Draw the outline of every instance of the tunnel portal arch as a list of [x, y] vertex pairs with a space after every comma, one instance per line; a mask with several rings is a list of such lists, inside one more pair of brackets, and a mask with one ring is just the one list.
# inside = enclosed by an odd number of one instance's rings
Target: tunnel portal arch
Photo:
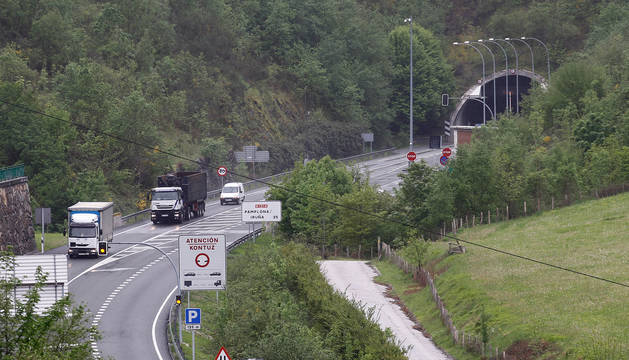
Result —
[[[504, 113], [506, 111], [517, 112], [516, 105], [522, 100], [522, 96], [528, 93], [533, 81], [538, 82], [543, 88], [547, 87], [546, 79], [542, 76], [527, 70], [520, 69], [516, 73], [515, 69], [510, 69], [508, 76], [505, 70], [497, 72], [486, 78], [484, 84], [480, 82], [468, 89], [457, 104], [455, 110], [451, 113], [450, 122], [453, 126], [475, 126], [483, 124], [483, 107], [484, 109], [486, 122], [492, 119], [491, 115], [494, 110], [494, 84], [496, 88], [496, 114]], [[482, 99], [483, 85], [485, 85], [486, 97], [484, 108]], [[516, 103], [516, 98], [519, 91], [519, 96]], [[516, 81], [518, 85], [516, 92]]]

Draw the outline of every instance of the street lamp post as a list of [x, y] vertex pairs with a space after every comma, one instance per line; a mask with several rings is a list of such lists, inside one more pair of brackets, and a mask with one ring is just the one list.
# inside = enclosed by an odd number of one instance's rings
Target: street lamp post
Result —
[[534, 56], [533, 51], [531, 47], [526, 41], [516, 38], [505, 38], [505, 40], [510, 41], [518, 41], [524, 43], [528, 48], [530, 52], [531, 58], [531, 70], [534, 74], [535, 73], [534, 66]]
[[509, 38], [505, 38], [505, 40], [499, 39], [495, 39], [498, 41], [503, 41], [508, 44], [510, 45], [514, 52], [516, 61], [516, 113], [519, 113], [519, 66], [518, 55], [517, 50], [513, 44], [508, 41]]
[[505, 49], [493, 38], [489, 38], [486, 42], [492, 43], [498, 46], [502, 51], [504, 55], [505, 61], [505, 79], [506, 83], [505, 92], [505, 109], [509, 108], [508, 107], [509, 97], [509, 84], [508, 80], [509, 76], [508, 71], [508, 56]]
[[493, 76], [492, 74], [493, 82], [493, 114], [494, 114], [492, 117], [495, 121], [496, 107], [496, 72], [495, 61], [495, 57], [493, 53], [489, 47], [483, 43], [482, 39], [474, 43], [482, 46], [487, 49], [492, 57], [493, 69]]
[[550, 83], [550, 66], [549, 55], [549, 51], [545, 43], [540, 40], [536, 38], [530, 37], [521, 37], [522, 40], [528, 40], [526, 39], [534, 40], [538, 42], [544, 47], [546, 54], [547, 65], [547, 69], [548, 83]]
[[485, 106], [486, 108], [485, 97], [485, 64], [484, 57], [481, 51], [476, 47], [472, 45], [469, 41], [462, 42], [464, 43], [453, 42], [453, 45], [457, 46], [460, 45], [466, 45], [471, 47], [476, 50], [479, 54], [481, 58], [482, 62], [482, 76], [483, 92], [482, 96], [483, 104], [483, 125], [487, 124], [486, 123]]
[[[409, 23], [410, 33], [410, 89], [409, 94], [410, 121], [409, 119], [410, 125], [410, 139], [409, 152], [413, 152], [413, 57], [412, 53], [413, 47], [413, 38], [412, 27], [413, 29], [412, 21], [412, 17], [409, 18], [404, 20], [404, 21]], [[411, 163], [409, 160], [409, 165]]]

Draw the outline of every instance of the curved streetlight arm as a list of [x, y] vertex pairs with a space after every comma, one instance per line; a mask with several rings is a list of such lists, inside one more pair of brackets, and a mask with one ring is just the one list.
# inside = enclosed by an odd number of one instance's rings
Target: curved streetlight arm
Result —
[[540, 40], [536, 38], [530, 37], [523, 37], [520, 39], [524, 40], [528, 40], [528, 39], [537, 41], [539, 43], [544, 47], [546, 53], [547, 65], [547, 69], [548, 83], [550, 83], [550, 68], [549, 51], [548, 47], [545, 44], [545, 43]]
[[179, 292], [179, 296], [180, 295], [182, 294], [181, 289], [179, 285], [180, 281], [179, 280], [179, 274], [175, 265], [171, 258], [162, 250], [159, 248], [153, 245], [147, 243], [137, 242], [119, 242], [115, 241], [117, 242], [111, 242], [112, 245], [120, 244], [123, 245], [141, 245], [148, 246], [158, 251], [164, 255], [168, 260], [172, 266], [176, 277], [176, 281]]
[[[493, 114], [496, 114], [496, 74], [495, 57], [493, 53], [490, 48], [486, 45], [484, 44], [482, 40], [477, 41], [479, 42], [474, 42], [474, 44], [477, 44], [483, 46], [490, 54], [492, 58], [493, 68], [492, 80], [493, 82], [493, 107], [494, 109]], [[495, 119], [494, 115], [491, 117]]]
[[508, 100], [509, 96], [508, 91], [509, 88], [508, 81], [509, 76], [508, 71], [508, 56], [506, 50], [497, 42], [492, 38], [491, 38], [487, 40], [484, 40], [489, 43], [492, 43], [498, 46], [502, 51], [504, 55], [505, 61], [505, 81], [506, 85], [505, 90], [505, 112], [508, 106]]
[[510, 40], [515, 40], [524, 43], [528, 48], [530, 52], [531, 58], [531, 70], [534, 74], [535, 73], [534, 66], [534, 56], [533, 51], [530, 45], [525, 41], [521, 39], [517, 38], [510, 38]]
[[480, 100], [476, 98], [472, 97], [463, 97], [460, 99], [465, 99], [478, 101], [479, 102], [483, 104], [492, 115], [492, 118], [495, 118], [493, 113], [492, 113], [491, 109], [487, 104]]
[[494, 39], [497, 41], [501, 41], [506, 43], [506, 44], [510, 45], [514, 52], [516, 61], [516, 113], [519, 113], [519, 62], [519, 58], [517, 50], [515, 46], [510, 42], [506, 40], [500, 39]]
[[[482, 53], [478, 48], [473, 45], [468, 41], [462, 43], [454, 42], [453, 45], [466, 45], [471, 47], [475, 50], [477, 51], [481, 58], [482, 62], [482, 75], [483, 95], [483, 102], [485, 105], [485, 100], [486, 96], [485, 91], [485, 62], [484, 57]], [[485, 111], [483, 111], [483, 124], [486, 124], [486, 120]]]

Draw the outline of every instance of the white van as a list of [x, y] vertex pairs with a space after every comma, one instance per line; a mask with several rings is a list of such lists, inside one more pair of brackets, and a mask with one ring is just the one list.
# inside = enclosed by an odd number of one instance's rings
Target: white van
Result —
[[244, 187], [242, 183], [226, 183], [223, 188], [220, 197], [220, 204], [223, 205], [227, 203], [231, 203], [240, 204], [245, 200], [245, 196]]

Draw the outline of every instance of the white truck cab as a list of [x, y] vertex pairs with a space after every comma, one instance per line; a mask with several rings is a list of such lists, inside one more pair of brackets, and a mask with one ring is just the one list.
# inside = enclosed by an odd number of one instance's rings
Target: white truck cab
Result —
[[162, 220], [168, 220], [181, 223], [183, 219], [183, 213], [182, 209], [183, 205], [183, 200], [182, 189], [179, 187], [160, 187], [151, 189], [151, 220], [156, 223]]
[[220, 205], [223, 205], [227, 203], [233, 203], [238, 204], [242, 203], [245, 199], [245, 193], [243, 184], [238, 182], [230, 183], [225, 184], [220, 195]]
[[110, 245], [113, 239], [113, 202], [79, 202], [68, 208], [68, 254], [70, 257], [81, 256], [106, 256]]

